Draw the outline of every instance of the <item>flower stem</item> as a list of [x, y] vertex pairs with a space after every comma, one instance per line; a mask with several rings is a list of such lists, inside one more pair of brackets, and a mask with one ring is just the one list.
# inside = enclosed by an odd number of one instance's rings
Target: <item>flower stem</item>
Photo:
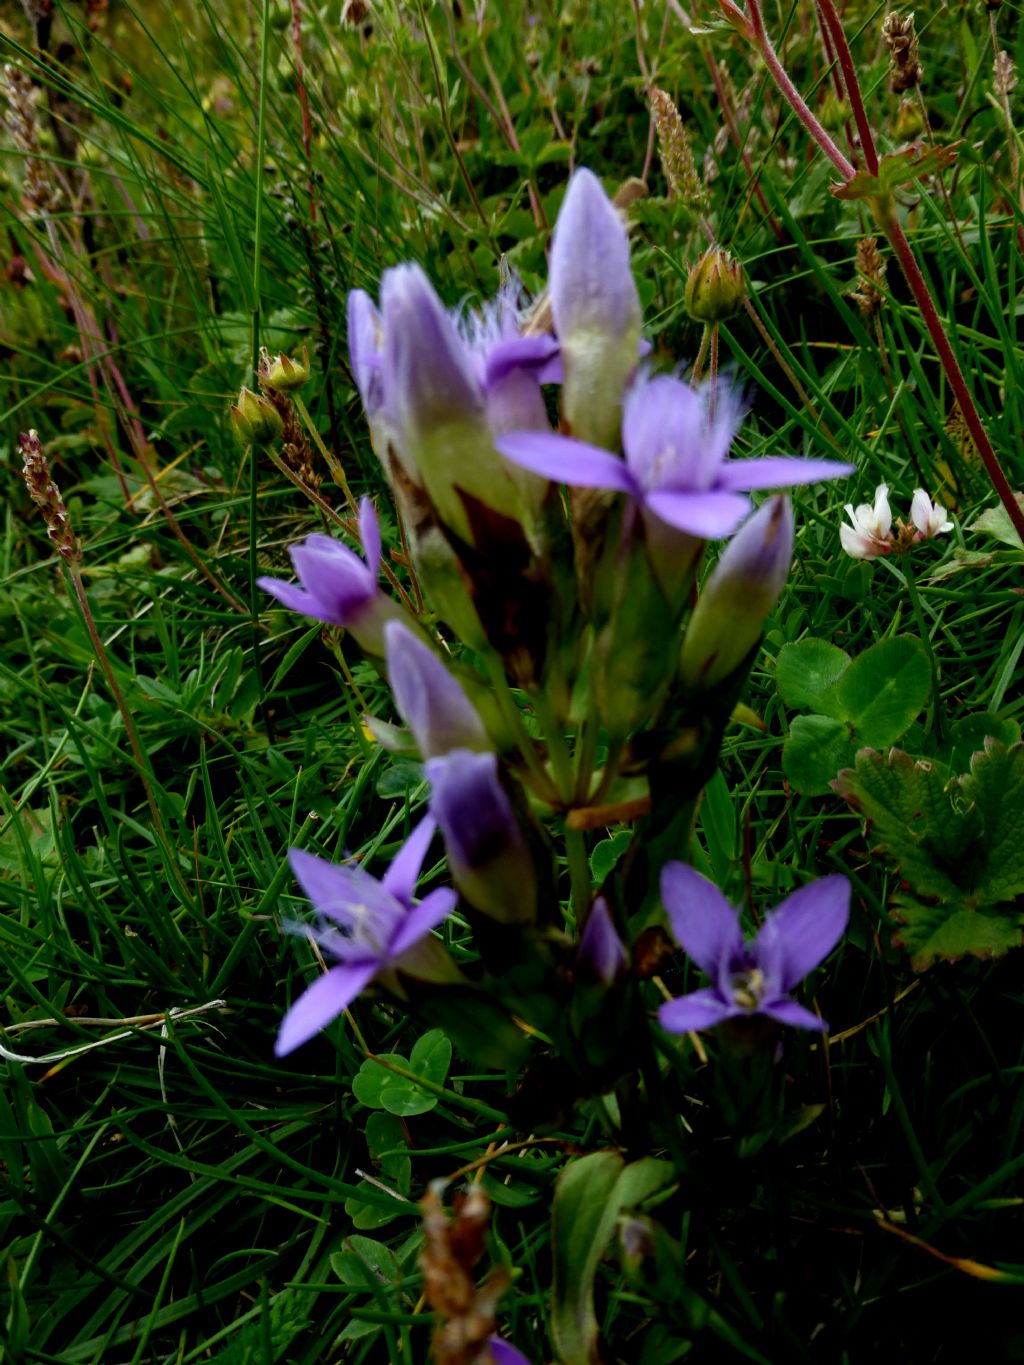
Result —
[[945, 727], [940, 688], [940, 672], [916, 582], [915, 574], [911, 565], [911, 557], [909, 553], [903, 557], [904, 579], [920, 637], [929, 657], [932, 677], [932, 704], [929, 725], [934, 722], [937, 737], [941, 743], [945, 736]]
[[874, 210], [877, 222], [892, 247], [917, 304], [975, 446], [984, 464], [994, 488], [1014, 527], [1024, 542], [1024, 512], [1018, 503], [992, 446], [960, 367], [947, 337], [930, 292], [910, 245], [889, 203], [874, 200]]
[[329, 451], [311, 417], [298, 391], [293, 391], [290, 396], [306, 428], [327, 465], [336, 483], [341, 490], [353, 513], [358, 516], [358, 507], [351, 492], [344, 470], [339, 460]]

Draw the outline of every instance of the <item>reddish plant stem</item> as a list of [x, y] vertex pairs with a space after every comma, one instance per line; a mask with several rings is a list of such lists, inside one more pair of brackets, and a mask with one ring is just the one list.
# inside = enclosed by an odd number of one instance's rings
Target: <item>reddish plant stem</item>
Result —
[[[880, 195], [868, 200], [877, 222], [897, 258], [918, 307], [969, 432], [997, 494], [1014, 528], [1024, 543], [1024, 512], [1018, 503], [992, 445], [943, 326], [931, 294], [909, 242], [893, 210], [892, 201]], [[721, 11], [740, 32], [757, 47], [781, 92], [811, 136], [848, 182], [855, 174], [855, 168], [848, 162], [797, 92], [776, 55], [766, 31], [758, 0], [747, 0], [747, 14], [732, 0], [718, 0]], [[856, 72], [842, 26], [830, 0], [816, 0], [826, 19], [831, 15], [835, 22], [828, 25], [836, 47], [852, 107], [863, 115], [865, 134], [864, 154], [874, 175], [878, 169], [877, 155], [867, 122]]]
[[831, 0], [815, 0], [817, 8], [823, 19], [835, 49], [857, 130], [867, 169], [871, 175], [877, 175], [879, 164], [872, 132], [867, 117], [852, 56], [841, 21]]
[[883, 206], [876, 209], [876, 218], [896, 256], [923, 318], [971, 437], [988, 473], [994, 488], [1014, 527], [1024, 544], [1024, 515], [992, 446], [960, 367], [945, 332], [926, 282], [903, 230], [894, 214]]

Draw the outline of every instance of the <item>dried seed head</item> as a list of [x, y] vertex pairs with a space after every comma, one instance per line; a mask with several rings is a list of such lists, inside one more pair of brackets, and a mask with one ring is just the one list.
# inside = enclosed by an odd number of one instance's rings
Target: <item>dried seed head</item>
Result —
[[890, 53], [890, 88], [893, 93], [902, 94], [920, 84], [923, 77], [923, 67], [920, 61], [919, 45], [914, 22], [915, 17], [913, 11], [902, 17], [895, 12], [890, 12], [883, 21], [881, 32], [883, 40]]
[[23, 157], [22, 205], [28, 215], [41, 215], [52, 212], [59, 207], [62, 196], [60, 188], [54, 183], [49, 165], [41, 156], [37, 107], [39, 93], [25, 73], [11, 64], [4, 64], [1, 85], [8, 104], [2, 119], [17, 152]]
[[490, 1199], [479, 1185], [471, 1184], [455, 1198], [452, 1219], [446, 1214], [436, 1187], [431, 1185], [422, 1200], [424, 1245], [419, 1261], [424, 1274], [423, 1290], [427, 1305], [440, 1317], [433, 1334], [431, 1358], [437, 1365], [480, 1365], [488, 1339], [494, 1331], [497, 1302], [509, 1282], [507, 1272], [501, 1267], [493, 1269], [479, 1288], [476, 1284], [474, 1268], [484, 1253], [490, 1214]]
[[43, 452], [38, 434], [35, 430], [20, 433], [19, 441], [23, 462], [23, 474], [30, 496], [42, 513], [47, 529], [47, 533], [57, 553], [67, 562], [73, 564], [80, 563], [82, 558], [80, 543], [73, 530], [67, 510], [57, 487], [52, 480], [48, 462]]
[[878, 249], [878, 243], [876, 237], [870, 236], [858, 240], [854, 265], [859, 279], [856, 286], [850, 293], [864, 319], [870, 319], [877, 315], [885, 301], [882, 290], [886, 273], [886, 263]]
[[1008, 52], [1002, 49], [997, 55], [993, 64], [994, 77], [993, 82], [993, 90], [997, 97], [1004, 98], [1015, 88], [1017, 81], [1014, 64]]
[[666, 91], [653, 87], [650, 92], [650, 104], [656, 131], [661, 162], [671, 197], [695, 208], [706, 202], [707, 193], [701, 181], [685, 127], [676, 106]]

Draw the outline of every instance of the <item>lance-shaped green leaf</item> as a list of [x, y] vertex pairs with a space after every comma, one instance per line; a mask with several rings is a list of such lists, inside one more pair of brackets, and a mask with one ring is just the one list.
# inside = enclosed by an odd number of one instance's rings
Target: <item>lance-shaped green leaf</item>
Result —
[[561, 1173], [556, 1188], [552, 1217], [553, 1285], [551, 1331], [561, 1365], [598, 1365], [600, 1358], [597, 1352], [598, 1327], [593, 1302], [594, 1281], [598, 1265], [612, 1235], [620, 1212], [639, 1204], [672, 1179], [672, 1165], [652, 1157], [643, 1158], [627, 1166], [617, 1152], [595, 1152], [570, 1163]]

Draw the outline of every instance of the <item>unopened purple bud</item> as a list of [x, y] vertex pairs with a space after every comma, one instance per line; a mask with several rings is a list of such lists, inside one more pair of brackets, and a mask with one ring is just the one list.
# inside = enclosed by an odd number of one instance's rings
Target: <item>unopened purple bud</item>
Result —
[[630, 267], [627, 231], [618, 211], [590, 170], [578, 169], [571, 179], [555, 228], [550, 256], [549, 280], [552, 313], [561, 350], [564, 377], [562, 398], [564, 414], [575, 438], [613, 447], [618, 438], [622, 397], [629, 374], [635, 368], [642, 316], [638, 294]]
[[372, 423], [383, 406], [382, 360], [383, 328], [381, 316], [369, 295], [364, 290], [351, 290], [348, 296], [347, 309], [348, 342], [350, 367], [368, 420]]
[[741, 663], [759, 639], [766, 618], [780, 598], [792, 560], [794, 530], [792, 510], [788, 496], [780, 493], [765, 503], [744, 524], [728, 544], [704, 588], [688, 625], [681, 652], [681, 676], [688, 685], [706, 689], [730, 675]]
[[609, 986], [625, 972], [628, 964], [628, 952], [615, 928], [607, 901], [604, 897], [598, 897], [592, 907], [578, 945], [577, 960], [580, 966], [590, 970], [603, 985]]
[[523, 504], [505, 463], [494, 448], [487, 418], [484, 393], [476, 359], [421, 269], [412, 263], [389, 269], [381, 280], [384, 335], [383, 376], [385, 412], [404, 462], [416, 467], [440, 521], [467, 543], [476, 543], [467, 511], [466, 496], [518, 521]]
[[422, 269], [411, 262], [386, 271], [382, 279], [381, 293], [384, 333], [384, 387], [386, 401], [401, 431], [413, 438], [436, 423], [446, 423], [461, 412], [479, 412], [484, 400], [467, 347]]
[[398, 620], [386, 624], [384, 632], [388, 676], [397, 709], [412, 732], [423, 758], [433, 758], [447, 753], [454, 749], [485, 750], [489, 747], [486, 731], [481, 720], [460, 684], [434, 652]]
[[432, 791], [430, 809], [444, 835], [452, 877], [467, 900], [485, 915], [506, 922], [529, 922], [535, 917], [536, 881], [532, 862], [508, 796], [498, 777], [496, 754], [455, 750], [443, 757], [429, 759], [425, 767]]

